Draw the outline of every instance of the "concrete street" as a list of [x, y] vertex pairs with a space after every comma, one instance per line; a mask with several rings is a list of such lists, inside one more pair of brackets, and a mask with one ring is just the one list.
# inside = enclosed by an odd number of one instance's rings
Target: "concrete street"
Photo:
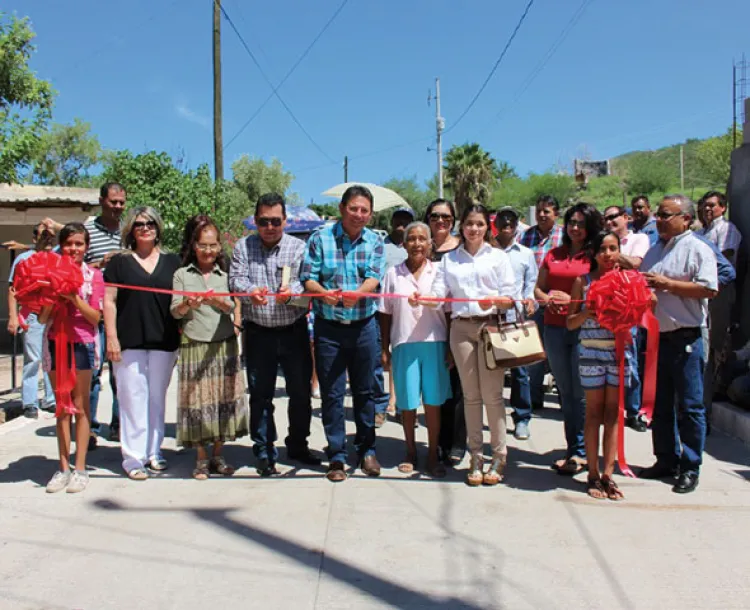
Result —
[[[298, 469], [282, 457], [283, 477], [261, 480], [256, 474], [247, 437], [227, 448], [226, 458], [241, 469], [234, 477], [201, 482], [190, 479], [195, 454], [176, 450], [174, 437], [176, 383], [170, 389], [165, 456], [171, 464], [167, 474], [141, 483], [127, 480], [120, 469], [119, 447], [101, 438], [99, 449], [90, 454], [91, 482], [85, 493], [48, 495], [43, 487], [56, 468], [54, 418], [44, 414], [37, 422], [20, 418], [0, 427], [0, 609], [35, 609], [350, 608], [510, 608], [620, 608], [669, 609], [750, 607], [750, 582], [746, 576], [750, 543], [750, 448], [717, 432], [709, 438], [699, 490], [684, 497], [671, 493], [668, 483], [617, 478], [627, 498], [622, 503], [590, 500], [585, 493], [585, 474], [573, 480], [556, 475], [548, 467], [564, 445], [560, 411], [553, 403], [534, 417], [531, 440], [521, 443], [509, 436], [510, 454], [506, 483], [496, 488], [469, 489], [463, 482], [465, 463], [441, 483], [395, 470], [403, 451], [401, 427], [391, 420], [378, 432], [379, 455], [385, 469], [380, 479], [366, 479], [358, 471], [345, 483], [334, 485], [324, 479], [321, 470]], [[636, 467], [652, 463], [650, 435], [627, 431], [628, 460]], [[319, 450], [325, 445], [317, 401], [310, 447]], [[278, 381], [277, 421], [285, 431], [283, 379]], [[110, 395], [105, 381], [99, 419], [109, 422]], [[426, 429], [420, 426], [418, 439], [426, 443]]]

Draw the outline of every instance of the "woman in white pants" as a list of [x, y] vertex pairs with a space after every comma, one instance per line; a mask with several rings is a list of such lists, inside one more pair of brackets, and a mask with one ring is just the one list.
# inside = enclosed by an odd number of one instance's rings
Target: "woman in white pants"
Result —
[[[461, 245], [441, 258], [430, 293], [423, 296], [415, 292], [410, 299], [411, 305], [436, 303], [429, 297], [468, 299], [472, 301], [451, 302], [450, 347], [464, 393], [464, 407], [469, 450], [471, 461], [466, 481], [469, 486], [496, 485], [503, 479], [507, 458], [505, 408], [503, 399], [504, 369], [487, 369], [480, 336], [483, 325], [496, 319], [497, 313], [513, 306], [512, 296], [515, 292], [514, 276], [510, 260], [505, 252], [493, 247], [491, 243], [489, 212], [484, 206], [476, 204], [467, 207], [462, 214], [460, 223]], [[489, 426], [492, 461], [485, 473], [483, 466], [483, 404]]]
[[[159, 473], [168, 467], [160, 451], [164, 436], [166, 394], [176, 360], [179, 343], [178, 325], [170, 313], [171, 295], [107, 286], [104, 305], [104, 317], [107, 340], [107, 359], [113, 363], [120, 405], [122, 465], [129, 478], [142, 481], [148, 478], [148, 470]], [[159, 246], [163, 232], [162, 220], [152, 207], [139, 207], [130, 211], [122, 230], [123, 253], [114, 256], [108, 264], [105, 273], [105, 281], [109, 284], [138, 287], [172, 289], [173, 275], [181, 263], [177, 255], [162, 252]]]

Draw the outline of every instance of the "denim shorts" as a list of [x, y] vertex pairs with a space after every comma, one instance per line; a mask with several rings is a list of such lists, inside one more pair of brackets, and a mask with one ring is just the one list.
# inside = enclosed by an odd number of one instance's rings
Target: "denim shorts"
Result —
[[[593, 348], [579, 345], [579, 370], [582, 387], [586, 390], [602, 389], [606, 386], [619, 387], [620, 383], [619, 376], [619, 368], [614, 348], [608, 349]], [[626, 357], [625, 374], [624, 378], [626, 387], [630, 387], [631, 369], [628, 359]]]
[[[76, 370], [93, 370], [95, 367], [95, 343], [74, 343], [72, 351], [75, 362]], [[48, 344], [51, 364], [51, 371], [56, 371], [56, 345], [54, 339], [50, 339]], [[70, 364], [70, 355], [71, 349], [68, 345], [69, 362]]]

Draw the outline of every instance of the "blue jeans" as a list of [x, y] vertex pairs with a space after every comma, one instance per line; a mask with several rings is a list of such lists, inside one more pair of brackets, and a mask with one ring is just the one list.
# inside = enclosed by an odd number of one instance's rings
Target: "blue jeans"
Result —
[[285, 440], [288, 452], [299, 453], [307, 450], [312, 413], [311, 392], [312, 361], [306, 321], [304, 317], [291, 325], [279, 328], [267, 328], [251, 323], [246, 323], [245, 340], [245, 352], [250, 402], [250, 431], [255, 456], [259, 459], [266, 459], [275, 464], [278, 458], [278, 451], [275, 445], [277, 434], [274, 418], [273, 400], [275, 395], [277, 372], [280, 365], [285, 380], [288, 403], [288, 435]]
[[381, 357], [378, 338], [380, 330], [374, 317], [347, 325], [329, 321], [317, 316], [315, 320], [315, 360], [322, 398], [322, 419], [328, 443], [327, 454], [330, 461], [346, 463], [347, 457], [344, 398], [346, 386], [346, 374], [348, 370], [353, 401], [354, 419], [356, 427], [354, 446], [359, 459], [375, 452], [375, 406], [374, 395], [376, 384], [374, 376], [375, 364]]
[[629, 417], [634, 417], [638, 415], [641, 407], [641, 387], [639, 365], [639, 353], [645, 349], [645, 334], [640, 333], [639, 327], [634, 327], [632, 331], [633, 341], [627, 349], [625, 353], [626, 361], [630, 368], [630, 374], [629, 379], [626, 379], [625, 395], [626, 403], [626, 415]]
[[510, 403], [514, 410], [513, 419], [515, 423], [522, 422], [529, 422], [531, 418], [531, 397], [530, 390], [529, 375], [527, 367], [519, 367], [511, 369], [511, 390]]
[[[390, 393], [386, 390], [384, 380], [384, 372], [382, 364], [382, 359], [378, 357], [375, 367], [374, 373], [376, 385], [374, 390], [375, 412], [381, 414], [386, 413], [390, 398]], [[378, 322], [378, 347], [382, 352], [382, 347], [380, 331]]]
[[706, 417], [703, 396], [703, 372], [705, 364], [704, 345], [699, 329], [684, 329], [679, 331], [660, 333], [656, 397], [652, 425], [653, 450], [658, 462], [669, 467], [679, 466], [682, 473], [699, 473], [706, 434]]
[[[39, 401], [38, 394], [38, 375], [41, 367], [43, 340], [45, 325], [39, 323], [36, 314], [30, 313], [27, 318], [28, 329], [23, 332], [23, 339], [24, 361], [22, 377], [22, 404], [24, 408], [38, 408]], [[55, 409], [56, 401], [53, 389], [48, 374], [43, 371], [44, 391], [43, 406], [48, 409]]]
[[[527, 367], [529, 378], [530, 400], [531, 404], [539, 407], [543, 406], [545, 397], [544, 392], [544, 377], [546, 373], [547, 362], [543, 361]], [[539, 308], [531, 318], [537, 325], [540, 337], [544, 343], [545, 337], [544, 312], [544, 308]]]
[[569, 458], [574, 456], [585, 457], [584, 440], [585, 405], [585, 395], [581, 384], [579, 368], [579, 333], [560, 326], [545, 326], [545, 348], [552, 373], [556, 380], [564, 422], [565, 435], [567, 444], [566, 456]]
[[[99, 360], [99, 366], [92, 371], [92, 378], [90, 390], [90, 418], [92, 431], [97, 432], [100, 426], [96, 416], [98, 410], [99, 396], [101, 388], [101, 377], [105, 363], [107, 347], [106, 344], [106, 335], [103, 321], [99, 325], [99, 345], [100, 349]], [[117, 390], [115, 376], [110, 362], [110, 386], [113, 398], [111, 422], [109, 427], [119, 427], [119, 403], [117, 397]]]

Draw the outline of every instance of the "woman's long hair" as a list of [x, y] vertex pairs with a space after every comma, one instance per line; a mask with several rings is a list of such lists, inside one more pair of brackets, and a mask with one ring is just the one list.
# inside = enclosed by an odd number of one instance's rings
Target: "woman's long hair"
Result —
[[600, 249], [605, 238], [609, 236], [615, 237], [620, 248], [621, 246], [621, 241], [619, 236], [617, 233], [610, 231], [604, 230], [597, 233], [591, 242], [590, 265], [590, 271], [595, 271], [598, 267], [596, 257]]
[[490, 216], [489, 210], [482, 204], [475, 203], [466, 208], [461, 215], [459, 226], [459, 238], [463, 244], [465, 240], [463, 233], [464, 224], [472, 213], [478, 213], [483, 216], [487, 226], [486, 232], [484, 236], [484, 241], [494, 246], [495, 245], [495, 241], [492, 235]]
[[216, 263], [222, 271], [227, 271], [228, 267], [226, 257], [224, 253], [219, 230], [217, 226], [209, 216], [203, 214], [192, 217], [186, 224], [183, 242], [181, 250], [183, 266], [188, 266], [192, 264], [198, 265], [195, 249], [195, 245], [205, 229], [212, 229], [216, 232], [218, 242], [221, 247], [216, 259]]
[[576, 204], [567, 210], [564, 216], [563, 244], [569, 248], [571, 247], [572, 243], [567, 231], [567, 226], [575, 213], [583, 214], [586, 234], [582, 250], [583, 249], [591, 259], [597, 250], [593, 250], [593, 241], [603, 229], [603, 218], [601, 212], [595, 207], [588, 203], [581, 202]]

